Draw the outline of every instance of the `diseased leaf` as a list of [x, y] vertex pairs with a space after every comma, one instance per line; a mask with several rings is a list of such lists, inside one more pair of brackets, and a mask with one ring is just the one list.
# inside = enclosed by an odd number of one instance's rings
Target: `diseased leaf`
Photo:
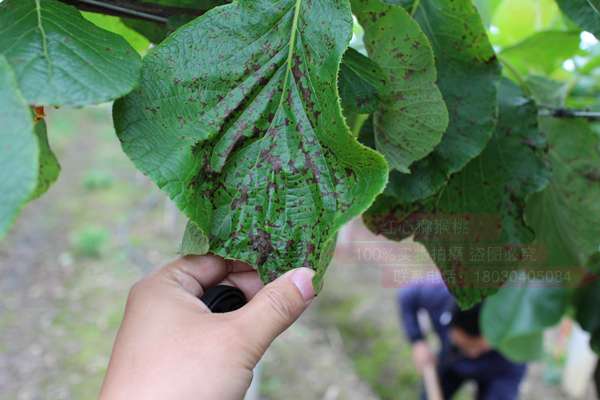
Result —
[[479, 155], [491, 137], [497, 121], [497, 94], [496, 87], [500, 74], [500, 69], [477, 10], [470, 0], [421, 0], [415, 18], [429, 38], [434, 51], [438, 73], [438, 83], [450, 115], [449, 126], [441, 142], [430, 155], [412, 166], [410, 175], [394, 172], [390, 176], [390, 183], [386, 191], [407, 204], [430, 197], [441, 189], [452, 174], [458, 172], [471, 160]]
[[504, 49], [500, 54], [500, 58], [504, 61], [509, 63], [511, 67], [515, 69], [524, 75], [537, 73], [549, 75], [561, 67], [565, 60], [574, 56], [579, 52], [580, 38], [580, 31], [541, 31], [529, 37], [515, 45]]
[[385, 185], [388, 171], [382, 156], [358, 143], [350, 134], [342, 117], [337, 94], [337, 72], [352, 33], [352, 17], [348, 1], [241, 0], [230, 5], [216, 8], [181, 28], [149, 53], [144, 62], [141, 87], [115, 103], [114, 114], [115, 125], [124, 150], [140, 170], [149, 175], [156, 183], [209, 239], [211, 252], [230, 259], [239, 259], [257, 267], [263, 280], [267, 281], [292, 268], [306, 266], [317, 270], [315, 282], [319, 285], [333, 249], [336, 231], [345, 223], [365, 210]]
[[442, 192], [420, 206], [398, 204], [393, 197], [381, 196], [364, 216], [365, 221], [370, 229], [394, 240], [400, 240], [414, 232], [415, 240], [423, 243], [441, 271], [443, 278], [461, 306], [468, 307], [478, 302], [486, 296], [495, 293], [512, 272], [521, 265], [521, 260], [529, 249], [525, 246], [534, 239], [533, 232], [525, 223], [523, 218], [525, 203], [531, 194], [540, 191], [548, 184], [550, 172], [543, 154], [544, 136], [539, 132], [537, 122], [537, 107], [533, 101], [524, 97], [519, 88], [507, 80], [503, 80], [500, 87], [500, 121], [492, 139], [482, 154], [471, 162], [460, 172], [454, 175]]
[[122, 37], [99, 28], [83, 18], [77, 9], [55, 0], [6, 0], [0, 4], [0, 54], [4, 55], [15, 72], [21, 90], [30, 105], [54, 105], [81, 106], [109, 101], [124, 95], [133, 89], [137, 83], [141, 64], [140, 57]]
[[0, 237], [4, 236], [15, 220], [16, 216], [35, 190], [38, 176], [38, 143], [34, 131], [33, 120], [29, 107], [19, 90], [15, 75], [5, 57], [0, 54], [0, 193], [2, 193], [2, 200], [0, 204]]
[[46, 125], [44, 121], [39, 121], [35, 126], [34, 130], [37, 138], [39, 151], [39, 166], [37, 186], [29, 201], [35, 199], [47, 192], [50, 187], [58, 178], [60, 171], [60, 166], [56, 157], [50, 148], [48, 142]]
[[543, 192], [533, 195], [527, 205], [526, 214], [528, 223], [533, 227], [536, 233], [536, 242], [543, 250], [546, 257], [546, 267], [553, 269], [575, 269], [585, 267], [592, 256], [600, 250], [600, 137], [590, 127], [588, 122], [578, 119], [557, 119], [542, 116], [540, 120], [542, 130], [548, 135], [549, 155], [553, 172], [551, 183]]
[[389, 5], [380, 0], [352, 0], [353, 12], [364, 29], [364, 42], [369, 55], [382, 69], [385, 82], [381, 92], [382, 101], [373, 118], [376, 148], [384, 154], [391, 168], [404, 173], [410, 173], [409, 168], [413, 162], [421, 159], [428, 155], [440, 141], [448, 125], [448, 113], [440, 92], [435, 83], [437, 76], [433, 54], [429, 41], [419, 26], [401, 6]]
[[532, 361], [539, 358], [543, 355], [543, 336], [544, 330], [555, 325], [560, 321], [568, 306], [570, 294], [569, 290], [555, 282], [549, 282], [526, 279], [527, 274], [518, 274], [504, 285], [498, 293], [486, 299], [481, 313], [481, 325], [484, 336], [492, 346], [514, 361], [519, 362]]
[[369, 114], [375, 111], [379, 105], [380, 101], [380, 93], [383, 88], [384, 82], [382, 78], [383, 73], [378, 64], [373, 61], [352, 48], [349, 48], [344, 55], [340, 69], [338, 85], [343, 111], [345, 116], [357, 114]]
[[556, 0], [562, 12], [564, 13], [584, 29], [592, 33], [598, 37], [600, 37], [600, 0]]

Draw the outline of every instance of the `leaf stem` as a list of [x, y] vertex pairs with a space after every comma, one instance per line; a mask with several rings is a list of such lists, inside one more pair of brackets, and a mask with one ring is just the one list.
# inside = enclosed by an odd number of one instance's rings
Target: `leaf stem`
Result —
[[420, 5], [420, 1], [422, 0], [414, 0], [411, 10], [410, 15], [412, 17], [414, 17]]

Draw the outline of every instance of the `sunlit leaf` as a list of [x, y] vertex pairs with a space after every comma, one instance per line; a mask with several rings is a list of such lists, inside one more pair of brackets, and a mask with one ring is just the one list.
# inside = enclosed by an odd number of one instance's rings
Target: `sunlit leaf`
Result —
[[560, 11], [554, 0], [503, 0], [496, 10], [492, 23], [494, 29], [491, 35], [491, 39], [494, 44], [503, 47], [514, 45], [539, 31], [565, 28], [563, 24]]
[[580, 31], [542, 31], [531, 36], [513, 46], [504, 49], [500, 54], [501, 60], [510, 63], [511, 68], [514, 68], [524, 75], [537, 73], [549, 75], [557, 69], [561, 67], [565, 60], [574, 56], [580, 51], [579, 47], [580, 43]]
[[85, 18], [101, 28], [121, 36], [139, 53], [143, 55], [149, 49], [150, 43], [143, 35], [128, 27], [117, 17], [93, 13], [84, 12], [82, 14]]

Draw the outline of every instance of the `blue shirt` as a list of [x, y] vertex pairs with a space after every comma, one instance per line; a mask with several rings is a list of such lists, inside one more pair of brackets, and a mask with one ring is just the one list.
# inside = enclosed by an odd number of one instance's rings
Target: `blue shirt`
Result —
[[512, 362], [495, 350], [489, 351], [474, 359], [466, 357], [450, 342], [449, 333], [450, 312], [454, 306], [454, 300], [443, 282], [439, 280], [434, 282], [422, 282], [412, 284], [399, 290], [398, 298], [401, 320], [408, 339], [413, 343], [424, 338], [423, 332], [418, 320], [418, 312], [423, 309], [428, 313], [434, 329], [441, 342], [441, 349], [438, 358], [438, 371], [445, 399], [449, 399], [465, 381], [476, 381], [478, 388], [478, 394], [477, 399], [494, 400], [515, 400], [518, 396], [519, 386], [526, 372], [526, 365]]

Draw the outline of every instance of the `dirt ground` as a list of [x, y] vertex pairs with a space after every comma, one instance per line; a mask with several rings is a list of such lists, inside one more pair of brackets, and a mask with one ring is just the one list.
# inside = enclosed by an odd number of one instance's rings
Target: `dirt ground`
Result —
[[[9, 236], [0, 243], [0, 396], [2, 400], [90, 399], [96, 398], [129, 287], [142, 275], [175, 256], [184, 222], [175, 209], [153, 185], [136, 171], [120, 149], [111, 127], [110, 107], [105, 106], [83, 110], [59, 110], [49, 112], [49, 138], [63, 166], [61, 178], [47, 195], [27, 207]], [[261, 398], [265, 400], [286, 399], [303, 400], [414, 399], [418, 398], [420, 381], [410, 362], [410, 349], [399, 330], [395, 305], [394, 272], [385, 266], [388, 244], [374, 244], [358, 223], [342, 233], [340, 246], [328, 274], [326, 286], [311, 308], [296, 325], [275, 342], [263, 361], [260, 385]], [[548, 400], [566, 398], [559, 391], [552, 361], [533, 367], [525, 385], [523, 399], [544, 398]], [[432, 268], [422, 250], [413, 246], [412, 260], [422, 273]], [[469, 398], [468, 388], [459, 398]], [[393, 251], [402, 252], [405, 247], [396, 247]], [[369, 249], [384, 249], [369, 254]]]

